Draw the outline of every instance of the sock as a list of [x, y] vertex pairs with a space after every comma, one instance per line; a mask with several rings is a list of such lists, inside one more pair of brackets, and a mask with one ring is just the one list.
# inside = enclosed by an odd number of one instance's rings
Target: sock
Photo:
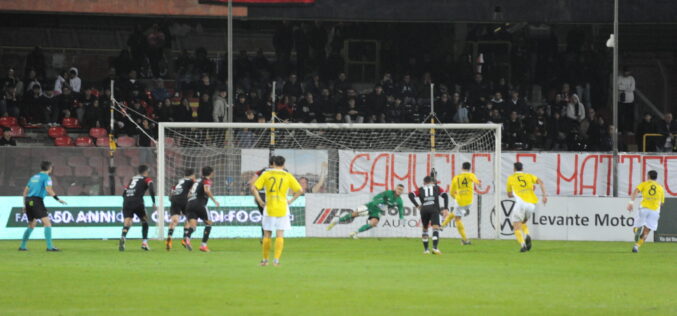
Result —
[[203, 233], [203, 237], [202, 240], [203, 246], [205, 246], [209, 239], [209, 237], [211, 230], [212, 226], [206, 226]]
[[368, 224], [366, 224], [362, 226], [358, 229], [358, 232], [363, 232], [368, 230], [372, 228], [372, 226]]
[[429, 241], [428, 237], [429, 237], [427, 232], [424, 232], [422, 235], [422, 241], [424, 246], [424, 250], [428, 251], [429, 249]]
[[523, 234], [524, 233], [520, 230], [515, 230], [514, 232], [517, 242], [522, 246], [526, 245], [525, 244]]
[[524, 234], [524, 236], [530, 235], [529, 234], [529, 230], [526, 224], [523, 223], [522, 226], [522, 230]]
[[52, 249], [53, 248], [52, 239], [52, 231], [51, 226], [44, 228], [44, 232], [46, 244], [48, 249]]
[[438, 249], [439, 237], [439, 230], [435, 229], [433, 229], [433, 238], [432, 236], [433, 244], [433, 249]]
[[174, 229], [173, 228], [169, 228], [168, 233], [168, 239], [171, 239], [174, 232]]
[[467, 241], [467, 238], [463, 222], [460, 219], [455, 221], [456, 227], [462, 239], [462, 240]]
[[269, 258], [269, 253], [271, 246], [271, 238], [267, 237], [264, 237], [263, 239], [262, 248], [263, 258], [264, 260], [268, 260]]
[[639, 247], [638, 248], [642, 246], [645, 241], [646, 240], [640, 239], [639, 239], [635, 245], [635, 246]]
[[145, 223], [142, 223], [142, 237], [145, 241], [148, 237], [148, 234], [149, 226], [147, 222], [143, 222]]
[[339, 218], [339, 222], [343, 222], [348, 220], [352, 218], [352, 214], [350, 213], [347, 214]]
[[125, 238], [130, 228], [130, 226], [123, 226], [122, 233], [121, 237]]
[[20, 248], [22, 249], [26, 249], [27, 243], [28, 240], [33, 230], [33, 228], [28, 227], [25, 231], [23, 235], [23, 237]]
[[274, 256], [275, 259], [279, 260], [283, 251], [284, 245], [284, 238], [282, 237], [276, 237], [275, 241]]
[[449, 214], [444, 220], [442, 224], [443, 227], [448, 225], [450, 222], [454, 217], [454, 215], [453, 214]]
[[183, 237], [187, 238], [191, 238], [192, 234], [194, 231], [194, 230], [191, 226], [185, 233], [184, 235], [186, 235]]

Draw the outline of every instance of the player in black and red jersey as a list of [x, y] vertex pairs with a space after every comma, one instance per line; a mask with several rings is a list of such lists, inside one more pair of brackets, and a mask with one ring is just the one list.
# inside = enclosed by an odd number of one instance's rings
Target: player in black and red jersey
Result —
[[[184, 175], [172, 189], [170, 200], [171, 204], [170, 211], [170, 220], [168, 232], [168, 236], [165, 242], [167, 252], [172, 249], [172, 238], [175, 228], [178, 224], [181, 215], [187, 216], [186, 209], [188, 201], [188, 195], [196, 179], [194, 169], [185, 169]], [[189, 220], [186, 218], [184, 226], [184, 235], [189, 226]]]
[[184, 234], [184, 239], [182, 243], [188, 250], [192, 250], [190, 239], [192, 234], [195, 230], [197, 225], [197, 218], [202, 219], [205, 224], [205, 227], [201, 246], [198, 250], [205, 252], [209, 252], [210, 251], [207, 246], [212, 224], [207, 207], [208, 200], [211, 199], [218, 208], [220, 205], [213, 195], [211, 191], [212, 182], [211, 178], [213, 175], [214, 171], [212, 167], [207, 166], [202, 168], [202, 177], [194, 183], [190, 191], [189, 196], [188, 204], [186, 208], [187, 216], [190, 225]]
[[142, 237], [143, 239], [141, 248], [146, 251], [150, 250], [147, 241], [149, 225], [148, 224], [148, 218], [145, 209], [143, 197], [146, 191], [148, 190], [152, 203], [153, 209], [155, 209], [155, 192], [152, 179], [148, 177], [149, 173], [149, 168], [145, 165], [138, 166], [138, 174], [132, 178], [123, 193], [123, 209], [124, 225], [122, 231], [122, 235], [119, 241], [119, 250], [124, 252], [125, 246], [126, 236], [131, 226], [135, 213], [142, 222]]
[[[264, 172], [268, 170], [273, 168], [273, 158], [276, 156], [270, 156], [269, 161], [269, 166], [258, 171], [253, 175], [249, 182], [249, 186], [250, 185], [254, 184], [260, 175]], [[264, 211], [264, 207], [258, 204], [258, 202], [254, 201], [258, 208], [260, 212], [261, 216], [263, 216]], [[261, 189], [263, 190], [259, 190], [259, 194], [262, 200], [265, 202], [265, 189]], [[262, 226], [261, 228], [261, 237], [260, 242], [261, 244], [264, 236], [264, 231]]]
[[[424, 254], [430, 254], [429, 246], [429, 236], [428, 234], [429, 224], [432, 224], [433, 230], [433, 245], [432, 254], [442, 254], [438, 248], [440, 225], [440, 211], [448, 209], [448, 205], [449, 199], [443, 188], [437, 185], [433, 176], [426, 176], [424, 179], [424, 185], [418, 188], [416, 192], [409, 193], [409, 197], [411, 201], [420, 211], [422, 232], [422, 239], [424, 247]], [[440, 196], [444, 201], [444, 206], [441, 210], [439, 200]], [[417, 196], [420, 200], [421, 204], [416, 201]]]

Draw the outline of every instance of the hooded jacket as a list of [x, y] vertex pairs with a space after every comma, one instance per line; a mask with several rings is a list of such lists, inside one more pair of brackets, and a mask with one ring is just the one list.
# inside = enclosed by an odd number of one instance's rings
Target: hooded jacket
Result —
[[214, 98], [213, 105], [213, 118], [215, 122], [220, 122], [219, 118], [224, 118], [226, 117], [227, 107], [228, 107], [226, 99], [217, 94], [216, 94]]
[[69, 79], [69, 84], [71, 87], [73, 92], [80, 93], [81, 91], [81, 80], [79, 77], [79, 73], [77, 68], [75, 67], [71, 67], [68, 72], [74, 71], [76, 75], [74, 78]]

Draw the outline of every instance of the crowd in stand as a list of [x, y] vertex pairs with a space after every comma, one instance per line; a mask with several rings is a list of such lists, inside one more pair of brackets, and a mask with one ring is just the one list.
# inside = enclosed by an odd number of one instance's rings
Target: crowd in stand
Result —
[[[38, 48], [28, 56], [23, 77], [12, 67], [0, 82], [3, 94], [0, 104], [0, 116], [20, 117], [23, 124], [57, 125], [65, 118], [77, 118], [83, 128], [99, 127], [108, 128], [110, 123], [111, 81], [115, 81], [114, 92], [116, 99], [130, 108], [126, 115], [115, 112], [116, 134], [139, 135], [139, 146], [150, 146], [150, 139], [145, 135], [155, 136], [155, 122], [172, 121], [224, 122], [231, 106], [235, 122], [265, 122], [270, 120], [273, 108], [279, 120], [291, 122], [386, 123], [425, 122], [431, 119], [430, 83], [435, 82], [434, 101], [435, 119], [444, 123], [498, 123], [503, 125], [503, 148], [510, 150], [546, 150], [609, 151], [612, 145], [610, 118], [597, 112], [595, 107], [583, 103], [578, 92], [583, 89], [562, 82], [556, 91], [538, 100], [528, 100], [522, 96], [524, 89], [510, 86], [504, 78], [485, 80], [486, 74], [478, 71], [463, 78], [447, 76], [436, 78], [435, 65], [422, 66], [415, 71], [385, 72], [380, 80], [371, 86], [358, 85], [349, 81], [339, 58], [342, 46], [334, 43], [343, 41], [340, 28], [333, 28], [328, 32], [316, 24], [292, 25], [284, 22], [276, 32], [273, 41], [276, 57], [270, 60], [261, 49], [251, 56], [243, 50], [234, 59], [234, 96], [232, 105], [227, 102], [227, 82], [215, 78], [225, 78], [224, 67], [211, 60], [204, 48], [197, 48], [193, 54], [185, 50], [174, 59], [175, 79], [171, 86], [161, 79], [163, 70], [157, 64], [171, 35], [156, 24], [148, 31], [135, 30], [128, 42], [129, 47], [111, 62], [108, 76], [102, 80], [92, 78], [80, 79], [77, 67], [70, 67], [54, 79], [44, 78], [44, 61]], [[677, 132], [677, 125], [668, 114], [664, 120], [655, 120], [648, 113], [634, 132], [642, 150], [644, 133], [659, 133], [667, 136], [648, 140], [647, 151], [672, 150], [675, 141], [667, 135]], [[139, 66], [141, 60], [150, 60], [150, 71]], [[271, 99], [272, 82], [276, 82], [275, 100]], [[140, 73], [151, 74], [152, 79], [141, 79]], [[628, 72], [622, 75], [627, 79], [632, 75]]]

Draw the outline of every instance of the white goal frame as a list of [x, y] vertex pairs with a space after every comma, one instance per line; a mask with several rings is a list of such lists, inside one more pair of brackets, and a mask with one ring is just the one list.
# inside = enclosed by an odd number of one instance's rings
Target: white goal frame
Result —
[[158, 199], [157, 238], [164, 239], [165, 215], [165, 205], [164, 201], [166, 181], [165, 168], [165, 130], [173, 128], [206, 128], [239, 129], [249, 128], [258, 130], [265, 129], [291, 129], [296, 130], [315, 129], [359, 130], [392, 129], [429, 130], [433, 136], [437, 129], [493, 130], [495, 135], [494, 162], [494, 180], [495, 184], [494, 205], [494, 213], [493, 217], [495, 232], [495, 238], [499, 238], [500, 231], [499, 222], [500, 194], [501, 162], [502, 124], [487, 123], [483, 124], [449, 124], [411, 123], [396, 124], [390, 123], [357, 123], [353, 124], [333, 123], [244, 123], [178, 122], [160, 122], [158, 128], [158, 137], [157, 168], [158, 187], [157, 191]]

